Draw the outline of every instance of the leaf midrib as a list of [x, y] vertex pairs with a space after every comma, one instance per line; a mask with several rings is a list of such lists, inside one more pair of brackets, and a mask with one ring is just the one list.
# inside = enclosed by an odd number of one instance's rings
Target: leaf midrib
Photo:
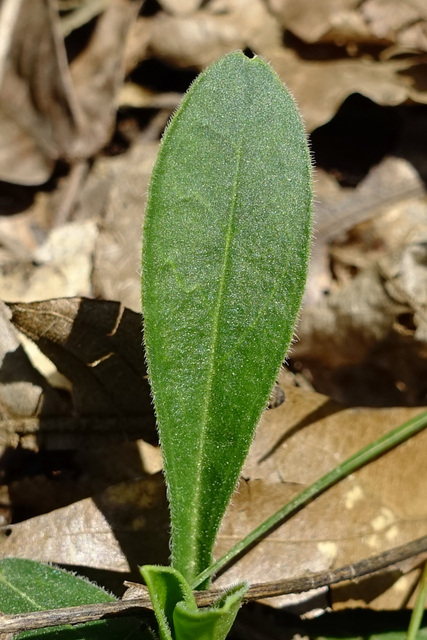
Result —
[[[216, 308], [213, 317], [213, 332], [211, 346], [209, 367], [207, 381], [207, 388], [205, 398], [205, 403], [202, 411], [201, 424], [199, 453], [196, 465], [198, 469], [203, 470], [203, 463], [206, 434], [209, 412], [212, 400], [212, 388], [215, 375], [215, 364], [217, 357], [217, 353], [219, 329], [219, 322], [221, 315], [221, 311], [223, 304], [227, 270], [230, 262], [230, 251], [236, 212], [236, 204], [239, 180], [240, 181], [243, 140], [243, 132], [237, 145], [236, 160], [236, 168], [234, 177], [232, 198], [230, 198], [229, 215], [229, 221], [226, 235], [224, 253]], [[193, 540], [197, 539], [200, 530], [201, 502], [203, 500], [202, 491], [202, 484], [199, 480], [196, 484], [194, 493], [192, 527], [193, 534], [192, 536]], [[192, 558], [193, 566], [196, 562], [196, 558]], [[193, 548], [199, 548], [194, 543]]]
[[39, 610], [43, 608], [41, 603], [39, 603], [34, 600], [25, 592], [18, 588], [9, 580], [2, 574], [0, 572], [0, 580], [10, 589], [15, 592], [21, 597], [29, 603], [35, 607], [35, 610]]

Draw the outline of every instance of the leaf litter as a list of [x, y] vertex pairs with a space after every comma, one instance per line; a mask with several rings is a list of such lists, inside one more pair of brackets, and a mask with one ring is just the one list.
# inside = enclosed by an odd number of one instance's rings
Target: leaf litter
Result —
[[[10, 28], [0, 99], [0, 297], [8, 303], [1, 314], [0, 422], [3, 519], [13, 524], [1, 543], [1, 552], [114, 572], [117, 584], [143, 561], [166, 562], [168, 523], [139, 329], [139, 228], [149, 176], [162, 127], [196, 72], [232, 48], [249, 49], [269, 59], [296, 97], [312, 136], [317, 168], [317, 230], [306, 300], [287, 370], [263, 419], [237, 493], [222, 528], [217, 550], [219, 554], [298, 491], [357, 448], [417, 413], [427, 400], [426, 260], [425, 159], [425, 13], [421, 3], [407, 1], [398, 5], [374, 0], [313, 2], [215, 0], [207, 3], [162, 1], [154, 11], [125, 0], [96, 4], [81, 2], [74, 10], [59, 2], [59, 16], [49, 1], [40, 1], [30, 9], [24, 3]], [[423, 442], [422, 434], [333, 488], [276, 531], [221, 578], [224, 582], [244, 576], [252, 581], [279, 578], [342, 565], [408, 541], [425, 532]], [[417, 573], [407, 568], [329, 593], [334, 606], [406, 607]], [[31, 338], [67, 380], [53, 383], [40, 356], [27, 356], [17, 329]], [[320, 601], [305, 598], [298, 606], [309, 610]], [[367, 151], [363, 157], [353, 137], [363, 139]], [[44, 50], [39, 48], [41, 28], [48, 36]]]

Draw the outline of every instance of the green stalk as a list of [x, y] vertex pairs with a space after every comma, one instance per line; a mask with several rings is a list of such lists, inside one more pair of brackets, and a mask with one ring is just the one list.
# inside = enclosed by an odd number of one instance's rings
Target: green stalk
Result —
[[376, 441], [364, 447], [309, 486], [288, 503], [263, 522], [219, 559], [198, 575], [191, 585], [193, 589], [212, 576], [268, 533], [286, 518], [292, 516], [302, 507], [344, 478], [392, 449], [413, 436], [427, 426], [427, 411], [404, 423]]
[[416, 602], [411, 617], [406, 640], [417, 640], [417, 636], [422, 620], [425, 609], [427, 598], [427, 563], [425, 563], [420, 579], [418, 592]]

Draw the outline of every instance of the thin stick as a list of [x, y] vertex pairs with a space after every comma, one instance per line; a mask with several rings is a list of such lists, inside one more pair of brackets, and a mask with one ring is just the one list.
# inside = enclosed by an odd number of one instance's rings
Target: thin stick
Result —
[[[332, 571], [326, 571], [289, 579], [251, 585], [244, 598], [244, 602], [288, 594], [302, 593], [317, 588], [359, 578], [388, 568], [412, 557], [427, 553], [427, 535], [410, 543], [392, 549], [377, 555]], [[135, 594], [139, 591], [141, 595], [120, 601], [66, 608], [10, 615], [0, 614], [0, 634], [13, 633], [68, 624], [76, 624], [119, 616], [141, 616], [152, 608], [145, 586], [134, 583], [129, 583], [133, 588]], [[208, 591], [200, 591], [194, 593], [198, 606], [208, 606], [224, 593], [223, 589], [216, 588]]]

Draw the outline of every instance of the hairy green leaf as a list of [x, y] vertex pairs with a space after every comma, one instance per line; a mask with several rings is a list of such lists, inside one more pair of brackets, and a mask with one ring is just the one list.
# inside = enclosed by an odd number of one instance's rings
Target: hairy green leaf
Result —
[[190, 587], [181, 574], [176, 570], [170, 567], [157, 566], [153, 565], [146, 565], [140, 568], [141, 573], [148, 588], [159, 628], [159, 632], [161, 640], [175, 640], [173, 616], [175, 608], [178, 602], [184, 602], [196, 608], [195, 600]]
[[190, 587], [183, 576], [176, 570], [170, 567], [154, 566], [147, 565], [140, 569], [149, 590], [158, 624], [161, 640], [225, 640], [240, 607], [242, 599], [248, 588], [248, 584], [242, 584], [229, 588], [219, 600], [210, 607], [199, 609]]
[[[113, 601], [115, 598], [99, 587], [79, 577], [55, 567], [24, 559], [2, 559], [0, 563], [0, 610], [6, 614], [14, 614]], [[123, 640], [147, 640], [151, 636], [145, 631], [141, 622], [134, 618], [119, 618], [91, 622], [75, 626], [67, 625], [25, 632], [19, 635], [19, 639], [41, 637], [46, 640], [115, 640], [119, 637]]]
[[190, 581], [210, 563], [213, 544], [221, 519], [233, 491], [256, 426], [290, 342], [305, 283], [311, 231], [311, 164], [303, 126], [292, 98], [268, 64], [259, 58], [250, 59], [238, 52], [227, 55], [202, 73], [191, 87], [166, 132], [152, 177], [143, 233], [142, 294], [147, 360], [163, 450], [172, 524], [172, 564]]
[[247, 584], [242, 583], [228, 589], [221, 598], [210, 607], [202, 609], [194, 608], [185, 602], [181, 602], [177, 603], [174, 613], [174, 627], [177, 640], [193, 640], [196, 638], [199, 640], [225, 640], [233, 624], [241, 605], [242, 599], [248, 588]]

